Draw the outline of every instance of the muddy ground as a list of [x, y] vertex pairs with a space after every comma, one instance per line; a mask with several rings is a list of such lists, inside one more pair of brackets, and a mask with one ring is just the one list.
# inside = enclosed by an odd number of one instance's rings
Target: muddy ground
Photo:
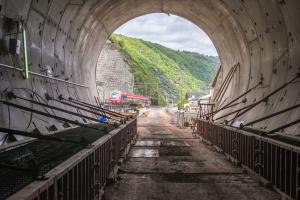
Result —
[[257, 180], [246, 174], [245, 171], [226, 160], [223, 154], [216, 152], [214, 148], [201, 143], [200, 139], [193, 136], [191, 129], [181, 129], [175, 126], [175, 117], [163, 108], [151, 108], [150, 112], [146, 115], [142, 115], [138, 120], [138, 128], [139, 138], [136, 144], [132, 148], [129, 154], [129, 158], [123, 163], [119, 171], [119, 180], [105, 189], [105, 200], [112, 200], [203, 200], [273, 200], [280, 199], [280, 196], [275, 192], [263, 187]]

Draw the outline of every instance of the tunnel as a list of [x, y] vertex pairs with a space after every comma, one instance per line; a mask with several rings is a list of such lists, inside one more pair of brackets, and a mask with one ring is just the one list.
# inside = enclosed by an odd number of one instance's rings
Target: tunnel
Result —
[[[219, 111], [214, 115], [216, 123], [223, 123], [231, 127], [239, 127], [258, 119], [268, 117], [253, 124], [244, 131], [259, 133], [276, 130], [289, 141], [298, 142], [299, 138], [299, 103], [300, 87], [299, 83], [300, 63], [300, 23], [299, 18], [300, 2], [296, 0], [191, 0], [153, 0], [149, 1], [139, 0], [4, 0], [0, 2], [0, 29], [1, 43], [0, 66], [0, 89], [1, 93], [0, 114], [0, 126], [29, 132], [34, 131], [46, 134], [70, 128], [66, 124], [60, 121], [16, 108], [12, 105], [8, 106], [3, 101], [43, 111], [43, 109], [27, 101], [18, 100], [6, 94], [10, 91], [24, 98], [30, 98], [30, 90], [50, 105], [76, 112], [76, 110], [48, 99], [62, 99], [73, 98], [96, 105], [97, 97], [95, 74], [97, 60], [102, 48], [109, 37], [119, 26], [136, 17], [151, 13], [160, 13], [173, 14], [187, 19], [194, 23], [206, 32], [214, 44], [220, 57], [221, 65], [213, 84], [214, 90], [212, 101], [214, 105], [214, 109]], [[292, 170], [299, 165], [299, 149], [290, 155], [286, 155], [283, 159], [288, 159]], [[279, 189], [293, 198], [300, 198], [298, 193], [289, 188]], [[66, 114], [62, 116], [81, 123], [85, 123], [84, 119]], [[299, 191], [299, 178], [294, 182], [290, 182], [292, 187], [296, 184]], [[223, 109], [228, 103], [237, 105]], [[249, 109], [233, 112], [245, 107], [250, 105]], [[299, 169], [295, 175], [299, 177]], [[22, 136], [15, 139], [22, 140]], [[288, 108], [286, 112], [281, 111]]]

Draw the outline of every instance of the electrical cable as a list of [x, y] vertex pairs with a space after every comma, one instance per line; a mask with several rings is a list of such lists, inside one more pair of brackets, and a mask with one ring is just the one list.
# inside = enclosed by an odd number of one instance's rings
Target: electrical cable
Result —
[[[47, 103], [48, 105], [48, 101], [36, 92], [34, 90], [26, 88], [12, 88], [13, 90], [17, 89], [26, 90], [29, 92], [30, 92], [34, 95], [35, 95], [37, 100], [40, 102], [38, 98], [42, 99], [46, 105]], [[50, 114], [48, 110], [44, 108], [43, 107], [44, 111], [45, 111]], [[54, 111], [54, 110], [51, 109], [51, 110], [53, 113], [53, 115], [57, 115], [56, 114]]]

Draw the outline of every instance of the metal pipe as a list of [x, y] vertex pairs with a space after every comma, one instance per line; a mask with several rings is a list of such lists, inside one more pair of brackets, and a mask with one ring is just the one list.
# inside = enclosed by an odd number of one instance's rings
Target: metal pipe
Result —
[[239, 64], [240, 63], [238, 63], [235, 68], [234, 68], [232, 73], [231, 73], [230, 77], [227, 82], [223, 89], [223, 90], [220, 95], [219, 94], [218, 100], [221, 101], [228, 88], [229, 85], [234, 76], [234, 75], [238, 68]]
[[96, 96], [94, 96], [95, 101], [98, 107], [101, 107], [101, 105]]
[[294, 109], [300, 107], [300, 104], [297, 104], [297, 105], [287, 108], [277, 112], [271, 114], [261, 118], [245, 124], [245, 125], [242, 126], [248, 126], [259, 122], [270, 118], [278, 115], [283, 113]]
[[227, 88], [231, 80], [236, 69], [238, 65], [239, 64], [237, 64], [233, 66], [230, 71], [227, 75], [224, 81], [221, 86], [221, 87], [216, 95], [216, 97], [214, 99], [217, 101], [220, 97], [223, 92], [224, 88], [225, 90], [226, 91], [225, 87], [226, 88]]
[[208, 103], [206, 104], [204, 103], [205, 104], [200, 103], [200, 105], [209, 106], [214, 106], [216, 104], [212, 103]]
[[218, 120], [233, 114], [248, 108], [254, 104], [250, 104], [250, 105], [244, 107], [234, 111], [226, 114], [222, 116], [215, 119], [216, 120]]
[[102, 108], [92, 104], [82, 101], [70, 98], [69, 97], [69, 101], [70, 101], [79, 105], [85, 106], [90, 108], [92, 109], [96, 109], [100, 111], [102, 111], [106, 113], [108, 113], [112, 115], [117, 116], [123, 117], [125, 116], [117, 112]]
[[35, 113], [41, 115], [51, 118], [63, 121], [76, 125], [83, 127], [101, 131], [105, 129], [101, 129], [93, 127], [87, 125], [74, 120], [67, 119], [63, 117], [61, 117], [46, 113], [33, 109], [23, 106], [19, 105], [9, 102], [1, 100], [0, 101], [1, 102], [4, 104], [18, 108], [22, 110], [23, 110]]
[[[267, 135], [267, 132], [263, 130], [254, 129], [249, 127], [241, 127], [242, 130], [253, 133], [258, 135], [263, 136]], [[227, 126], [231, 126], [229, 127], [233, 128], [237, 129], [238, 128], [230, 125]]]
[[[101, 104], [98, 103], [97, 98], [95, 95], [94, 97], [98, 108], [101, 108]], [[106, 114], [102, 112], [99, 111], [100, 113], [106, 116]]]
[[[69, 84], [78, 86], [80, 87], [89, 88], [88, 86], [72, 82], [61, 79], [55, 78], [56, 77], [51, 77], [38, 73], [30, 71], [28, 71], [29, 74], [38, 76], [49, 79], [58, 81]], [[23, 72], [23, 70], [15, 67], [13, 66], [8, 65], [0, 63], [0, 67], [3, 67], [4, 68], [13, 70]]]
[[24, 24], [24, 22], [22, 22], [22, 34], [23, 44], [23, 48], [24, 64], [24, 75], [25, 79], [28, 79], [29, 77], [29, 70], [28, 59], [27, 44], [26, 32]]
[[[100, 101], [99, 103], [98, 100], [96, 96], [94, 96], [95, 100], [96, 103], [98, 108], [102, 108], [101, 107]], [[101, 112], [102, 114], [104, 113], [102, 112]], [[99, 112], [100, 112], [100, 111], [99, 110]]]
[[276, 132], [280, 131], [284, 129], [297, 124], [300, 123], [300, 119], [296, 120], [292, 122], [287, 124], [274, 129], [268, 132], [268, 134], [272, 134]]
[[233, 107], [242, 103], [244, 103], [244, 101], [240, 102], [239, 102], [231, 105], [225, 108], [223, 106], [222, 108], [211, 113], [208, 113], [202, 116], [203, 117], [207, 117], [205, 116], [210, 117], [212, 115], [213, 115], [223, 110]]
[[44, 140], [59, 142], [63, 142], [79, 144], [84, 144], [84, 142], [82, 141], [76, 141], [67, 139], [54, 136], [50, 136], [41, 134], [34, 134], [32, 133], [19, 130], [9, 129], [0, 127], [0, 132], [2, 132], [15, 135], [19, 135], [27, 137], [39, 139]]
[[81, 110], [94, 114], [98, 116], [107, 117], [105, 118], [111, 119], [118, 122], [120, 121], [116, 119], [109, 116], [105, 115], [101, 113], [95, 112], [91, 110], [86, 109], [79, 106], [73, 105], [73, 104], [62, 101], [60, 101], [51, 97], [51, 99], [49, 99], [65, 105], [76, 108], [77, 109]]
[[88, 107], [92, 109], [97, 109], [95, 110], [101, 111], [107, 114], [107, 113], [114, 116], [119, 117], [123, 117], [121, 118], [125, 117], [124, 115], [117, 112], [111, 111], [106, 109], [100, 108], [97, 107], [97, 106], [84, 102], [78, 100], [70, 99], [70, 101], [79, 105]]
[[275, 94], [287, 86], [295, 80], [300, 77], [300, 73], [299, 72], [296, 76], [296, 77], [293, 78], [289, 81], [278, 88], [272, 92], [268, 95], [257, 102], [253, 104], [248, 108], [242, 112], [240, 113], [234, 118], [228, 121], [232, 121], [234, 120], [238, 117], [241, 116], [250, 110], [255, 107], [259, 104], [267, 100], [267, 99]]
[[230, 70], [226, 76], [224, 82], [222, 82], [222, 84], [216, 95], [215, 99], [219, 98], [219, 96], [221, 92], [222, 89], [223, 91], [223, 88], [229, 78], [230, 77], [232, 72], [233, 72], [233, 70], [236, 66], [235, 64]]
[[16, 98], [29, 102], [33, 104], [39, 105], [42, 106], [56, 110], [73, 115], [84, 118], [97, 122], [99, 122], [99, 120], [98, 119], [83, 115], [75, 112], [69, 111], [65, 109], [63, 109], [50, 105], [39, 102], [32, 100], [21, 97], [15, 95]]
[[230, 105], [236, 101], [250, 92], [257, 87], [263, 83], [261, 80], [258, 84], [253, 87], [242, 94], [236, 98], [231, 101], [227, 104], [220, 109], [224, 108], [222, 109], [224, 109], [228, 107]]

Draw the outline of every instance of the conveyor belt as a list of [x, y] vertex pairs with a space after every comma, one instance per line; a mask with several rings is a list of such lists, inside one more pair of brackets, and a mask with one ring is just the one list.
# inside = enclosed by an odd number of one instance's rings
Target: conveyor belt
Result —
[[[11, 195], [24, 187], [33, 181], [38, 177], [43, 177], [43, 175], [84, 148], [84, 146], [65, 142], [58, 142], [42, 140], [36, 140], [34, 141], [19, 147], [0, 153], [0, 163], [7, 166], [0, 166], [0, 200], [5, 199]], [[68, 139], [79, 140], [83, 138], [90, 144], [105, 135], [104, 131], [99, 131], [92, 129], [79, 127], [77, 128], [71, 129], [55, 134], [56, 136]], [[114, 126], [109, 126], [108, 131], [114, 130]], [[94, 125], [100, 128], [102, 124]], [[15, 167], [10, 169], [9, 166]]]

